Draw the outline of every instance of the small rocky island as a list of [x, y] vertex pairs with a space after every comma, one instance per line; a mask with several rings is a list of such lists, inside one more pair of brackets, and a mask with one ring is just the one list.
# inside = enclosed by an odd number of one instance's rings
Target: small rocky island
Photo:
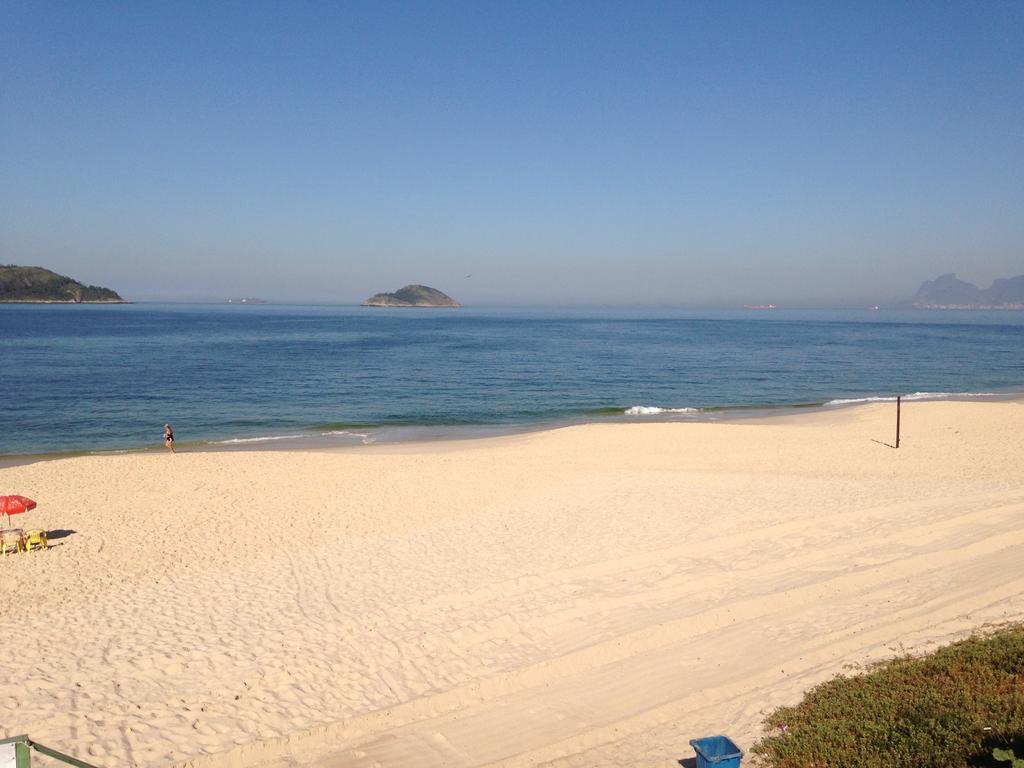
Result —
[[0, 303], [129, 303], [111, 289], [83, 284], [71, 278], [40, 267], [8, 265], [0, 265]]
[[361, 306], [374, 307], [422, 307], [445, 308], [456, 308], [462, 306], [450, 297], [439, 290], [427, 286], [413, 284], [404, 287], [392, 293], [378, 293], [363, 302]]

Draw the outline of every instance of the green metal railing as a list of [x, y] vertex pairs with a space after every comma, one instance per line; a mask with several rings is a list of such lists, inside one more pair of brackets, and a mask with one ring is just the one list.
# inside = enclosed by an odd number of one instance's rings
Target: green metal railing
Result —
[[15, 768], [30, 768], [32, 751], [45, 755], [58, 761], [79, 768], [98, 768], [90, 764], [33, 741], [26, 734], [5, 739], [0, 740], [0, 758], [4, 757], [1, 749], [6, 745], [13, 745], [15, 761]]

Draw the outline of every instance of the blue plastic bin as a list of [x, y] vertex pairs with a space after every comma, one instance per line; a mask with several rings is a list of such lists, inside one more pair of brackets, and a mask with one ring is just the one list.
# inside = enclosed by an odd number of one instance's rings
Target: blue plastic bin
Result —
[[696, 752], [696, 768], [739, 768], [744, 752], [728, 737], [721, 735], [690, 740], [690, 744]]

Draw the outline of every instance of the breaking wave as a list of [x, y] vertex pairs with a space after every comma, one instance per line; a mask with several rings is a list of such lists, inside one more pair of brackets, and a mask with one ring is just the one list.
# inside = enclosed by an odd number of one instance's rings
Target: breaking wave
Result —
[[[917, 392], [902, 396], [902, 400], [928, 400], [970, 398], [998, 397], [998, 393], [981, 392], [977, 393], [967, 392]], [[871, 397], [834, 399], [826, 402], [825, 405], [841, 405], [880, 402], [895, 402], [897, 396], [869, 396]]]
[[627, 408], [622, 412], [626, 415], [636, 416], [639, 415], [654, 415], [670, 413], [695, 413], [700, 411], [700, 409], [687, 407], [683, 408], [666, 408], [654, 406], [646, 406], [638, 405]]
[[277, 436], [267, 436], [247, 438], [238, 438], [216, 441], [212, 444], [224, 445], [253, 443], [282, 440], [299, 439], [308, 436], [304, 435], [281, 435]]

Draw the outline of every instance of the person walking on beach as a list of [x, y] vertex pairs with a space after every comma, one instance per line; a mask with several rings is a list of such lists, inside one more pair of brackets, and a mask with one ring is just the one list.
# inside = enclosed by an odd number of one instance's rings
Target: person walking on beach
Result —
[[164, 424], [164, 438], [165, 444], [172, 454], [174, 451], [174, 435], [173, 430], [170, 424]]

